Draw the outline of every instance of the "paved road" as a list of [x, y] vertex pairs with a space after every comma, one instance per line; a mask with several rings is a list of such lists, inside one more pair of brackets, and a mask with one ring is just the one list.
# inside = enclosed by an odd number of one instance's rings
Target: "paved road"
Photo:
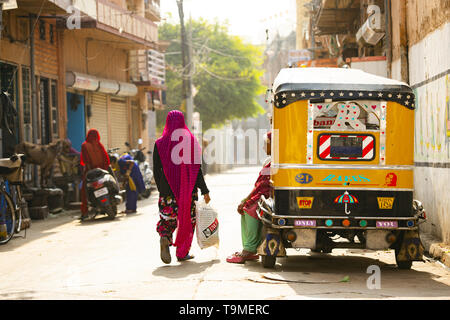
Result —
[[[257, 176], [258, 168], [235, 168], [225, 173], [207, 176], [206, 181], [211, 191], [212, 205], [219, 210], [221, 244], [219, 249], [211, 248], [200, 250], [194, 240], [192, 252], [197, 257], [193, 260], [182, 263], [176, 261], [169, 265], [162, 263], [159, 257], [159, 240], [155, 227], [158, 217], [156, 192], [147, 200], [138, 202], [138, 214], [131, 216], [119, 215], [114, 222], [98, 218], [95, 222], [79, 223], [77, 212], [68, 212], [53, 216], [43, 221], [33, 221], [32, 228], [27, 231], [26, 239], [16, 238], [6, 245], [0, 247], [1, 266], [0, 279], [0, 299], [232, 299], [445, 299], [450, 299], [450, 272], [435, 261], [415, 262], [409, 271], [397, 270], [393, 253], [388, 251], [334, 250], [332, 254], [312, 254], [307, 250], [296, 251], [288, 248], [289, 258], [278, 259], [275, 270], [264, 269], [259, 262], [249, 262], [244, 265], [227, 264], [225, 258], [231, 253], [241, 249], [239, 217], [235, 210], [236, 205], [250, 190]], [[368, 290], [367, 285], [369, 265], [378, 265], [381, 271], [381, 289]]]

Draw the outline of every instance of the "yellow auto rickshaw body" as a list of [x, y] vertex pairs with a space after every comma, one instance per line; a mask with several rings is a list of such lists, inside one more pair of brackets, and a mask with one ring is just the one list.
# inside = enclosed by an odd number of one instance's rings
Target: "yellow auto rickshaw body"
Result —
[[[400, 259], [411, 261], [421, 259], [422, 246], [417, 244], [418, 232], [418, 216], [413, 207], [414, 125], [415, 98], [412, 89], [405, 83], [366, 73], [360, 70], [340, 68], [289, 68], [281, 70], [273, 84], [272, 137], [272, 153], [271, 176], [274, 187], [273, 207], [267, 210], [262, 219], [269, 231], [270, 239], [265, 240], [258, 251], [265, 256], [283, 255], [284, 247], [305, 248], [327, 251], [337, 247], [350, 247], [374, 249], [392, 248], [404, 252], [404, 239], [411, 239], [408, 244], [414, 243], [407, 257], [400, 255]], [[331, 244], [330, 238], [334, 234], [346, 239], [347, 243]], [[280, 247], [267, 245], [274, 242], [276, 238]]]

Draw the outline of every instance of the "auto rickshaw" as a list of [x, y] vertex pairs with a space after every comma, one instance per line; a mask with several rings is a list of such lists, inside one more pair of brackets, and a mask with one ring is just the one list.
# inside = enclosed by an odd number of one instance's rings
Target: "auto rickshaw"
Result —
[[414, 118], [415, 97], [411, 88], [405, 83], [367, 73], [360, 70], [345, 68], [287, 68], [280, 71], [273, 84], [270, 95], [273, 104], [272, 123], [272, 156], [271, 177], [274, 187], [274, 197], [259, 201], [260, 214], [264, 225], [262, 242], [258, 249], [265, 267], [274, 267], [277, 257], [286, 256], [286, 248], [307, 248], [317, 252], [329, 253], [336, 248], [369, 249], [377, 250], [394, 249], [396, 262], [400, 269], [410, 269], [413, 261], [422, 261], [424, 248], [419, 237], [419, 224], [425, 220], [425, 212], [420, 202], [413, 199]]

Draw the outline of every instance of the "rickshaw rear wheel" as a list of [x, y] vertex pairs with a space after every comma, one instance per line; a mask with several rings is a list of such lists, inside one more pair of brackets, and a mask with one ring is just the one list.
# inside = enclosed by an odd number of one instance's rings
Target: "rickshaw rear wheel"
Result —
[[397, 267], [402, 270], [407, 270], [411, 269], [412, 265], [412, 261], [398, 261], [398, 257], [399, 249], [395, 249], [395, 255]]
[[403, 270], [407, 270], [411, 269], [412, 265], [412, 261], [397, 261], [397, 264], [398, 268]]
[[260, 257], [264, 268], [274, 268], [276, 263], [276, 256], [270, 256], [264, 255]]

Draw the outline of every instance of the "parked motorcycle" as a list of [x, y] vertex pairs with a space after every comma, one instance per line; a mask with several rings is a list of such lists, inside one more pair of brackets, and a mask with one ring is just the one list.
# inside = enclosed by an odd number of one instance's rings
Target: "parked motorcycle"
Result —
[[86, 179], [87, 185], [86, 183], [87, 196], [89, 205], [93, 210], [93, 218], [99, 214], [106, 214], [112, 221], [117, 214], [117, 207], [123, 200], [119, 186], [116, 180], [110, 172], [99, 168], [90, 170], [87, 174]]
[[128, 154], [129, 153], [138, 164], [140, 170], [145, 184], [145, 191], [140, 194], [141, 195], [145, 198], [149, 198], [151, 194], [151, 187], [153, 176], [153, 172], [148, 161], [146, 161], [146, 157], [144, 153], [145, 147], [140, 149], [131, 149], [130, 143], [126, 142], [125, 141], [125, 145], [129, 148]]

